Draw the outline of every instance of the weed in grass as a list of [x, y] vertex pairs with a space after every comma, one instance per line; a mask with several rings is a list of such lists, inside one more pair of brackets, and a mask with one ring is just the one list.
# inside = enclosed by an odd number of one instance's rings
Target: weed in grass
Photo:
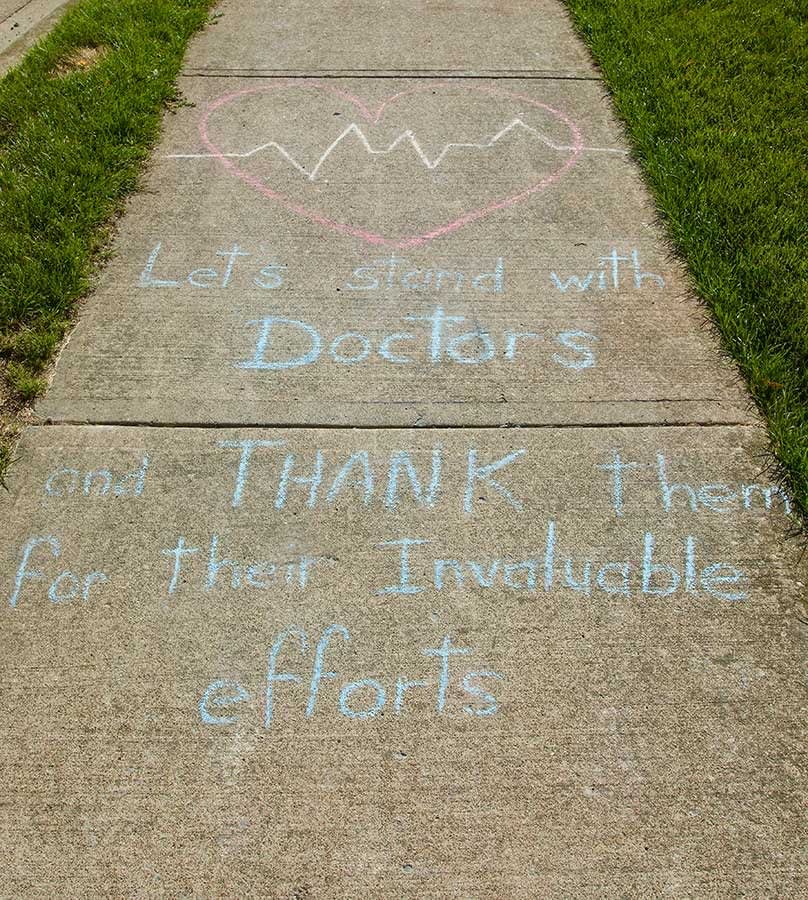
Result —
[[20, 363], [12, 362], [6, 366], [5, 375], [8, 386], [21, 401], [26, 404], [32, 402], [45, 390], [46, 384], [45, 380], [33, 374], [28, 367]]

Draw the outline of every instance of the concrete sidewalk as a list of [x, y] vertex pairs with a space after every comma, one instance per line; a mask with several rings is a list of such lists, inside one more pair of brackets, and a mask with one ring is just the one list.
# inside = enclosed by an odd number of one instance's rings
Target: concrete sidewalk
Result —
[[76, 0], [0, 0], [0, 74], [18, 63], [31, 46], [54, 24], [68, 6]]
[[597, 76], [558, 2], [230, 2], [190, 51], [180, 87], [193, 104], [169, 116], [143, 192], [130, 202], [111, 262], [61, 358], [52, 387], [23, 439], [0, 538], [6, 793], [2, 875], [8, 895], [287, 897], [782, 897], [808, 894], [804, 848], [805, 625], [799, 620], [806, 569], [789, 517], [789, 499], [767, 476], [765, 439], [733, 368], [722, 358], [665, 240]]

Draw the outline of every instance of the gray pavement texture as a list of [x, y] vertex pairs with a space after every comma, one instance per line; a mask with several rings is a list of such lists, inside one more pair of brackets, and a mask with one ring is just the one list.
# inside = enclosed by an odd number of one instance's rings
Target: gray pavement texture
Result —
[[808, 897], [805, 846], [805, 558], [787, 494], [771, 480], [764, 432], [673, 258], [595, 71], [558, 2], [232, 2], [190, 49], [180, 86], [193, 104], [168, 117], [142, 192], [130, 202], [109, 264], [59, 362], [51, 389], [23, 438], [3, 510], [0, 562], [3, 742], [2, 893], [9, 896], [536, 897]]
[[25, 50], [47, 30], [74, 0], [0, 0], [0, 73], [18, 63]]
[[0, 4], [0, 21], [4, 21], [10, 16], [17, 12], [26, 5], [25, 0], [3, 0]]

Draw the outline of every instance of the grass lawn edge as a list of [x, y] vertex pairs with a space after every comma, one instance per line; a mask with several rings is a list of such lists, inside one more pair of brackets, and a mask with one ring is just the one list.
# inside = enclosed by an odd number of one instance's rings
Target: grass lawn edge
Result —
[[767, 428], [772, 450], [766, 467], [787, 488], [803, 526], [808, 520], [808, 259], [804, 250], [808, 226], [808, 167], [804, 158], [808, 139], [808, 15], [795, 0], [713, 0], [709, 4], [676, 0], [629, 0], [617, 5], [596, 0], [564, 0], [573, 26], [588, 48], [610, 94], [635, 159], [653, 196], [670, 250], [683, 263], [693, 289], [708, 310], [723, 352], [734, 361]]
[[30, 415], [31, 404], [46, 390], [48, 373], [66, 335], [75, 323], [78, 309], [108, 257], [117, 218], [123, 212], [127, 197], [138, 190], [152, 150], [158, 140], [164, 112], [181, 103], [176, 82], [189, 41], [195, 33], [218, 17], [210, 13], [216, 0], [77, 0], [0, 80], [0, 483], [4, 488], [19, 436]]

